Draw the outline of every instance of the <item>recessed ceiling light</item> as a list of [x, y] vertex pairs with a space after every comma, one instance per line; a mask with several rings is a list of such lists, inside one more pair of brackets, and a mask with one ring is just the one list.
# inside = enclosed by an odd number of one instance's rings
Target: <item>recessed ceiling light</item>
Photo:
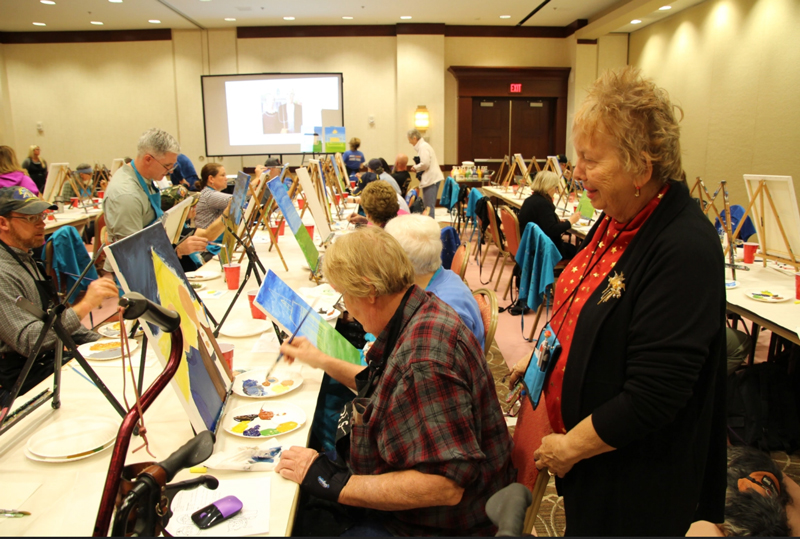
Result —
[[55, 1], [51, 0], [41, 0], [39, 1], [43, 4], [50, 5], [55, 5], [56, 3]]
[[343, 16], [342, 19], [347, 20], [353, 20], [353, 17], [351, 16]]
[[501, 15], [500, 18], [503, 19], [509, 19], [512, 17], [509, 15]]
[[123, 0], [109, 0], [110, 3], [123, 3]]
[[103, 22], [97, 21], [91, 21], [91, 24], [94, 25], [103, 25]]
[[283, 17], [284, 20], [290, 21], [295, 20], [295, 17], [287, 16], [288, 17]]
[[671, 6], [667, 5], [660, 7], [659, 10], [662, 11], [670, 10], [671, 8]]
[[237, 20], [234, 18], [225, 18], [224, 20], [229, 22], [233, 22]]
[[33, 22], [33, 25], [38, 26], [46, 26], [46, 24], [45, 23], [37, 22]]
[[640, 24], [642, 21], [638, 19], [635, 19], [631, 21], [631, 24]]
[[162, 23], [161, 22], [161, 21], [156, 19], [155, 19], [148, 20], [149, 23], [158, 24]]
[[412, 16], [401, 16], [400, 19], [405, 20], [412, 19]]

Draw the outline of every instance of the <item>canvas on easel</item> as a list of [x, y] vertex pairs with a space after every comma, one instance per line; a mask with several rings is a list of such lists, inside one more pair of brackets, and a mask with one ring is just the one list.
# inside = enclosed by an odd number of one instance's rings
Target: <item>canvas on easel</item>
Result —
[[125, 163], [123, 158], [114, 158], [109, 172], [110, 172], [110, 177], [113, 177], [117, 170], [122, 167]]
[[800, 271], [800, 261], [797, 256], [800, 252], [800, 211], [791, 176], [753, 175], [743, 175], [748, 196], [749, 203], [732, 237], [736, 237], [749, 214], [755, 224], [764, 266], [769, 259], [794, 265], [795, 271]]
[[518, 163], [515, 157], [511, 156], [509, 159], [509, 166], [504, 179], [503, 178], [502, 185], [503, 187], [508, 188], [515, 179]]
[[314, 189], [321, 205], [325, 211], [325, 216], [329, 226], [333, 222], [331, 213], [329, 196], [321, 161], [317, 159], [312, 159], [309, 161], [310, 165], [308, 171], [311, 178]]
[[55, 197], [60, 195], [62, 185], [69, 173], [69, 163], [51, 163], [49, 167], [44, 190], [42, 194], [44, 200], [52, 203]]
[[[177, 311], [181, 318], [181, 328], [184, 343], [183, 356], [171, 384], [178, 398], [185, 410], [195, 431], [199, 432], [206, 429], [216, 432], [232, 383], [232, 375], [227, 364], [222, 359], [221, 352], [211, 330], [207, 316], [194, 294], [161, 222], [158, 222], [107, 247], [106, 252], [115, 274], [125, 292], [136, 291], [152, 301], [168, 309]], [[162, 366], [166, 366], [170, 350], [171, 337], [155, 325], [144, 323], [143, 328], [150, 344]]]
[[518, 154], [514, 154], [514, 158], [520, 171], [521, 176], [521, 180], [518, 182], [520, 186], [530, 185], [531, 181], [529, 170], [521, 154], [517, 153]]
[[227, 227], [240, 233], [240, 225], [243, 219], [245, 205], [247, 201], [248, 189], [250, 181], [250, 176], [240, 170], [235, 181], [235, 185], [230, 207], [229, 216], [225, 221], [226, 225], [226, 230], [224, 234], [222, 243], [224, 247], [219, 254], [220, 260], [224, 265], [233, 262], [233, 251], [236, 246], [236, 240]]
[[192, 198], [188, 197], [166, 211], [162, 217], [162, 221], [168, 238], [173, 245], [177, 244], [180, 239], [181, 234], [183, 230], [184, 224], [191, 208]]
[[[269, 189], [271, 194], [289, 227], [296, 239], [313, 274], [317, 271], [319, 258], [319, 254], [307, 229], [303, 224], [301, 219], [288, 195], [285, 185], [281, 182], [279, 178], [274, 178], [267, 183]], [[306, 171], [302, 168], [297, 171], [301, 170]]]
[[321, 239], [327, 238], [331, 231], [328, 215], [324, 207], [327, 203], [326, 199], [320, 199], [320, 195], [307, 169], [301, 166], [296, 172], [310, 211]]

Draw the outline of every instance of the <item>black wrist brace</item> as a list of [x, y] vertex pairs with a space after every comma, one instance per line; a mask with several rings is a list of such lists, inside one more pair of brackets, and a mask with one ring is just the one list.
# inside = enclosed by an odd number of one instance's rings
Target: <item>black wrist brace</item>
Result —
[[308, 490], [313, 495], [329, 501], [337, 502], [340, 494], [342, 490], [349, 480], [352, 474], [346, 465], [339, 464], [332, 461], [323, 453], [313, 462], [305, 476], [301, 486]]

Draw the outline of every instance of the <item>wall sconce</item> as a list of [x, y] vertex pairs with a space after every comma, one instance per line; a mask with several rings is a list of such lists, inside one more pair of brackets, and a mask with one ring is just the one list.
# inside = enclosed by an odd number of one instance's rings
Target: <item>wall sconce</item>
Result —
[[421, 105], [416, 108], [415, 114], [414, 127], [423, 132], [427, 130], [430, 124], [429, 119], [429, 113], [425, 105]]

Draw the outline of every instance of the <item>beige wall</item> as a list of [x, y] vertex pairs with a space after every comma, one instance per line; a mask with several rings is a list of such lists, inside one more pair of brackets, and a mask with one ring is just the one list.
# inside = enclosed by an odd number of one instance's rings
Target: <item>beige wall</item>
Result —
[[800, 3], [796, 0], [709, 0], [659, 23], [649, 26], [630, 35], [630, 61], [670, 92], [672, 99], [683, 108], [685, 115], [682, 125], [683, 164], [691, 184], [697, 176], [702, 177], [712, 192], [723, 178], [728, 181], [732, 203], [747, 205], [742, 174], [789, 175], [793, 177], [796, 193], [800, 193], [800, 160], [796, 157], [800, 146], [800, 45]]

